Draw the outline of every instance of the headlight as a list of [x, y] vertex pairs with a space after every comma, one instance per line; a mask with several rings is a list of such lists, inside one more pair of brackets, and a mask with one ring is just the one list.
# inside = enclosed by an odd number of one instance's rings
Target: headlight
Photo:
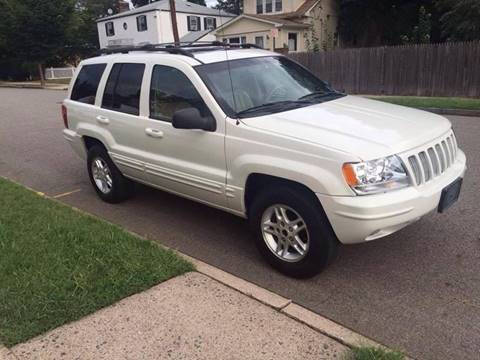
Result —
[[384, 158], [358, 163], [345, 163], [342, 168], [345, 179], [349, 186], [359, 195], [363, 195], [388, 191], [403, 188], [410, 185], [410, 181], [404, 166], [399, 157], [395, 156]]

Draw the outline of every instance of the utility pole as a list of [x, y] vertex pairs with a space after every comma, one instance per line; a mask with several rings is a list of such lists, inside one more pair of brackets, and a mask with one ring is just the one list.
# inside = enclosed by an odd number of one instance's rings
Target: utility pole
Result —
[[179, 43], [179, 39], [176, 14], [175, 0], [169, 0], [170, 6], [170, 12], [172, 25], [172, 29], [174, 38], [174, 42], [177, 44]]

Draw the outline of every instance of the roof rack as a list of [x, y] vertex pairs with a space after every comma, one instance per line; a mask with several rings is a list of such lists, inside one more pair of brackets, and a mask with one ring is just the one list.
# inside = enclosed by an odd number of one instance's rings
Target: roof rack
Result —
[[138, 46], [119, 47], [102, 49], [98, 52], [101, 54], [105, 54], [128, 53], [134, 51], [143, 51], [148, 52], [161, 51], [173, 54], [177, 54], [195, 58], [193, 52], [212, 50], [237, 49], [256, 48], [263, 49], [255, 44], [246, 43], [240, 44], [231, 44], [218, 41], [196, 41], [194, 42], [162, 43], [160, 44], [149, 44]]

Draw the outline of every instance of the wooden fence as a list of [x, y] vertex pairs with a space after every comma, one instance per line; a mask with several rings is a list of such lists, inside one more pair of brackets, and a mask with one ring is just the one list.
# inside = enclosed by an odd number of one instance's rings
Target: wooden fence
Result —
[[480, 41], [471, 42], [415, 45], [369, 48], [340, 49], [331, 51], [314, 53], [292, 53], [287, 55], [307, 67], [323, 80], [327, 80], [337, 89], [356, 94], [412, 95], [423, 96], [451, 96], [480, 97]]

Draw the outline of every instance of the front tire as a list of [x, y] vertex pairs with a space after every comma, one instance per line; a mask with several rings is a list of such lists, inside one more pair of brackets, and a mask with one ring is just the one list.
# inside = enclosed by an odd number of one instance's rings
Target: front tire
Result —
[[87, 162], [88, 171], [90, 180], [99, 197], [104, 201], [110, 203], [118, 203], [125, 200], [130, 197], [133, 191], [133, 182], [124, 177], [110, 158], [105, 148], [101, 146], [95, 145], [89, 149], [88, 153]]
[[300, 278], [312, 277], [322, 271], [334, 258], [337, 252], [338, 241], [320, 203], [313, 195], [306, 190], [296, 188], [292, 186], [279, 185], [261, 192], [252, 203], [249, 213], [250, 223], [256, 235], [256, 246], [269, 264], [279, 271], [289, 276]]

